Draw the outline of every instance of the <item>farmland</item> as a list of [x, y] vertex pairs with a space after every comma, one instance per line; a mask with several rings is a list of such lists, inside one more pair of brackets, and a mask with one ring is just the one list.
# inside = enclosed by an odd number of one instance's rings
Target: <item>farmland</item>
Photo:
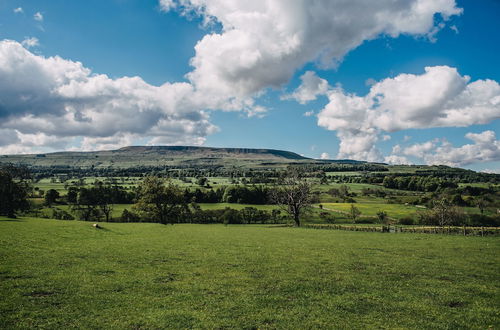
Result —
[[[47, 155], [43, 157], [18, 156], [23, 160], [36, 162], [27, 166], [30, 176], [9, 181], [24, 188], [27, 206], [16, 212], [17, 218], [0, 218], [0, 314], [0, 328], [260, 328], [496, 328], [499, 324], [498, 238], [499, 176], [464, 170], [432, 166], [396, 166], [355, 162], [338, 163], [309, 160], [279, 151], [222, 151], [223, 159], [230, 152], [237, 152], [233, 160], [219, 159], [209, 150], [203, 149], [198, 163], [192, 149], [185, 155], [177, 151], [171, 161], [157, 164], [151, 149], [145, 148], [145, 167], [139, 163], [142, 154], [132, 155], [127, 151], [114, 160], [112, 152]], [[302, 187], [306, 200], [296, 222], [289, 206], [274, 197], [290, 188]], [[155, 202], [167, 202], [162, 209], [174, 211], [161, 213], [155, 211]], [[8, 179], [11, 169], [7, 165], [1, 173]], [[438, 222], [445, 214], [447, 222]], [[164, 153], [159, 160], [171, 157]]]
[[257, 225], [215, 225], [103, 224], [104, 229], [96, 230], [87, 222], [21, 218], [16, 220], [0, 218], [1, 265], [0, 274], [0, 328], [11, 328], [297, 328], [360, 328], [373, 327], [396, 328], [498, 328], [499, 288], [498, 273], [500, 240], [493, 237], [470, 237], [410, 234], [386, 234], [319, 230]]

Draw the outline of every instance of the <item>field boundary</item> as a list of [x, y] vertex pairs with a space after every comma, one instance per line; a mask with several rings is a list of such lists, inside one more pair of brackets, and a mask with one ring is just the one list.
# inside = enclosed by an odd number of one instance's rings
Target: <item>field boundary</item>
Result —
[[500, 228], [496, 227], [486, 227], [448, 226], [444, 227], [434, 226], [395, 226], [391, 225], [373, 226], [358, 226], [352, 225], [330, 224], [304, 224], [303, 227], [313, 229], [339, 230], [371, 232], [388, 233], [407, 233], [430, 234], [457, 235], [468, 236], [478, 236], [482, 237], [487, 236], [500, 236]]

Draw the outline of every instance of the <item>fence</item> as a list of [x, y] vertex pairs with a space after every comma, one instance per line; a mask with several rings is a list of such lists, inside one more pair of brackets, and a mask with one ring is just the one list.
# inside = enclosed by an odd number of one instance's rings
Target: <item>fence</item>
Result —
[[330, 224], [303, 224], [304, 228], [338, 230], [389, 233], [410, 233], [433, 234], [464, 235], [463, 236], [500, 236], [500, 227], [484, 227], [450, 226], [446, 227], [430, 226], [394, 226], [390, 225], [374, 226], [358, 226], [352, 225]]

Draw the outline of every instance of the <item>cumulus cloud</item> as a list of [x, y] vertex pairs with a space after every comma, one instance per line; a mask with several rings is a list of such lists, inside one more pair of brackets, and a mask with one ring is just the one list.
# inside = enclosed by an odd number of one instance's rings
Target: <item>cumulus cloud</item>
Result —
[[166, 84], [159, 86], [149, 85], [138, 77], [124, 77], [117, 79], [112, 79], [105, 75], [94, 74], [80, 63], [66, 60], [56, 56], [47, 58], [33, 54], [14, 41], [0, 41], [0, 129], [7, 129], [12, 137], [15, 132], [22, 145], [27, 145], [27, 141], [19, 137], [36, 134], [41, 134], [59, 139], [84, 136], [83, 147], [101, 144], [106, 145], [130, 144], [129, 136], [145, 136], [163, 143], [175, 144], [179, 143], [202, 144], [206, 136], [216, 131], [216, 127], [209, 122], [208, 114], [202, 110], [207, 107], [204, 99], [194, 92], [192, 85], [185, 83]]
[[420, 158], [422, 158], [432, 150], [435, 149], [437, 141], [430, 141], [423, 143], [419, 144], [415, 144], [411, 146], [404, 149], [403, 148], [403, 153], [407, 156], [412, 156]]
[[20, 14], [24, 13], [24, 11], [22, 7], [18, 7], [14, 9], [13, 12], [17, 14], [19, 13]]
[[40, 45], [39, 40], [39, 39], [35, 37], [30, 37], [32, 38], [27, 38], [22, 41], [21, 43], [24, 47], [29, 48], [36, 47]]
[[327, 81], [317, 76], [315, 72], [311, 71], [307, 71], [300, 77], [301, 81], [301, 84], [292, 94], [286, 95], [281, 99], [294, 99], [301, 104], [304, 104], [310, 101], [316, 100], [319, 95], [325, 95], [330, 87]]
[[[313, 61], [321, 68], [335, 67], [347, 53], [364, 42], [382, 36], [396, 37], [405, 34], [432, 39], [448, 17], [461, 14], [462, 10], [456, 6], [455, 0], [352, 0], [274, 0], [235, 1], [229, 0], [159, 0], [159, 8], [164, 11], [177, 10], [184, 14], [200, 15], [206, 23], [217, 22], [221, 27], [221, 31], [206, 34], [195, 46], [195, 55], [190, 62], [194, 70], [187, 74], [188, 83], [167, 83], [160, 86], [149, 85], [138, 77], [126, 77], [115, 79], [93, 73], [81, 63], [54, 57], [46, 58], [32, 54], [18, 43], [4, 40], [0, 44], [0, 129], [13, 129], [19, 134], [41, 134], [69, 138], [82, 135], [88, 139], [83, 142], [90, 147], [98, 145], [114, 145], [127, 142], [130, 136], [146, 136], [154, 143], [202, 143], [207, 135], [217, 130], [209, 121], [207, 110], [244, 111], [250, 116], [262, 116], [266, 109], [256, 104], [255, 98], [263, 94], [267, 87], [280, 87], [291, 79], [296, 70]], [[324, 81], [310, 72], [304, 79], [304, 88], [296, 94], [299, 101], [306, 102], [324, 91]], [[368, 135], [359, 137], [354, 130], [345, 130], [345, 137], [367, 146], [378, 139]], [[376, 149], [359, 150], [370, 157], [379, 157]], [[32, 17], [41, 23], [45, 17], [38, 12]], [[349, 147], [344, 145], [342, 154], [349, 155]]]
[[[341, 0], [278, 0], [272, 1], [262, 0], [244, 1], [222, 0], [160, 0], [160, 7], [164, 10], [178, 10], [186, 14], [192, 13], [202, 16], [207, 22], [214, 21], [222, 25], [222, 32], [206, 34], [195, 46], [196, 55], [191, 61], [194, 70], [187, 76], [197, 89], [202, 89], [227, 96], [247, 97], [256, 93], [267, 87], [280, 87], [292, 77], [295, 71], [306, 63], [316, 61], [320, 67], [335, 67], [347, 53], [367, 40], [374, 39], [381, 35], [395, 37], [404, 34], [435, 38], [436, 28], [451, 16], [461, 14], [462, 10], [456, 6], [455, 0], [380, 0], [376, 1], [368, 0], [347, 1]], [[436, 23], [435, 16], [441, 17], [441, 21]]]
[[159, 0], [159, 5], [161, 10], [164, 11], [170, 11], [170, 10], [175, 8], [176, 6], [175, 2], [172, 0]]
[[455, 68], [445, 66], [425, 67], [425, 71], [422, 75], [406, 74], [401, 74], [393, 78], [387, 78], [373, 85], [367, 95], [362, 96], [346, 93], [341, 88], [336, 88], [328, 93], [329, 102], [318, 115], [318, 125], [330, 130], [336, 130], [341, 142], [341, 147], [339, 156], [367, 160], [383, 160], [375, 146], [381, 132], [393, 132], [409, 129], [421, 129], [435, 127], [464, 127], [476, 124], [485, 124], [500, 117], [500, 85], [494, 80], [479, 80], [471, 82], [469, 76], [461, 76]]
[[460, 147], [454, 147], [448, 142], [444, 141], [440, 146], [436, 147], [433, 153], [430, 153], [424, 156], [424, 158], [427, 164], [443, 164], [451, 166], [462, 166], [480, 162], [489, 162], [500, 161], [500, 141], [496, 139], [495, 133], [492, 131], [485, 131], [479, 134], [471, 133], [466, 134], [466, 137], [474, 142], [473, 144], [467, 144]]
[[320, 159], [325, 160], [330, 159], [330, 155], [328, 153], [324, 152], [320, 155]]
[[314, 111], [308, 111], [303, 114], [305, 117], [310, 117], [314, 115], [315, 114]]
[[36, 12], [33, 17], [36, 21], [42, 22], [44, 19], [44, 17], [42, 13], [38, 12]]
[[458, 147], [454, 147], [451, 143], [446, 140], [435, 140], [409, 146], [404, 148], [400, 146], [395, 147], [391, 156], [394, 159], [402, 157], [401, 154], [414, 157], [423, 160], [426, 164], [435, 165], [463, 166], [481, 162], [491, 162], [500, 161], [500, 141], [496, 139], [496, 133], [490, 130], [479, 133], [468, 133], [464, 136], [472, 141], [472, 144], [468, 144]]
[[406, 157], [402, 156], [393, 155], [389, 155], [389, 156], [384, 157], [384, 162], [393, 165], [411, 165], [412, 163]]
[[485, 169], [480, 172], [482, 172], [492, 174], [500, 174], [500, 168], [496, 169]]

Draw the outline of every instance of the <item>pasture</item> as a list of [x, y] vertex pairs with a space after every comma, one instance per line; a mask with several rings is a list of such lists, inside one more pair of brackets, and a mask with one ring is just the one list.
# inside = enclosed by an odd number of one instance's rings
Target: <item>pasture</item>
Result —
[[416, 329], [483, 328], [499, 328], [500, 322], [498, 316], [500, 297], [498, 273], [500, 262], [500, 239], [492, 237], [470, 237], [411, 234], [388, 234], [319, 230], [257, 225], [177, 225], [105, 223], [100, 231], [91, 227], [91, 223], [24, 218], [13, 220], [0, 217], [0, 328], [227, 328], [411, 328]]
[[[405, 217], [414, 217], [416, 212], [423, 209], [412, 205], [393, 204], [381, 203], [354, 203], [353, 205], [361, 211], [361, 216], [376, 216], [378, 212], [385, 211], [389, 217], [398, 219]], [[322, 203], [324, 209], [329, 210], [336, 210], [341, 212], [348, 213], [351, 208], [351, 203]]]

